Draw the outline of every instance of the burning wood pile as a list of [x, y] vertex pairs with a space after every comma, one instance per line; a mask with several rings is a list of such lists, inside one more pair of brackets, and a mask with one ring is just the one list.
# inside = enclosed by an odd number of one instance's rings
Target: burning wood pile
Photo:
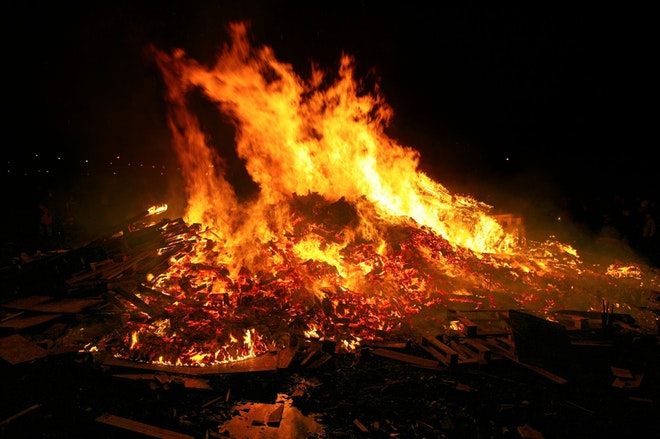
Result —
[[[635, 298], [639, 304], [616, 302], [618, 323], [640, 333], [654, 333], [658, 293], [637, 286], [641, 276], [616, 276], [622, 272], [610, 267], [607, 273], [592, 272], [575, 257], [552, 258], [550, 251], [557, 250], [558, 242], [545, 247], [546, 254], [535, 259], [509, 255], [485, 257], [451, 245], [445, 239], [411, 221], [402, 224], [376, 223], [389, 246], [379, 253], [374, 243], [362, 236], [337, 249], [344, 232], [360, 223], [358, 211], [343, 199], [332, 203], [315, 194], [292, 197], [290, 211], [296, 219], [294, 229], [283, 239], [262, 244], [256, 253], [264, 256], [261, 266], [269, 269], [253, 272], [244, 267], [232, 274], [230, 264], [210, 263], [225, 251], [215, 234], [197, 224], [187, 225], [182, 219], [154, 221], [152, 216], [163, 212], [155, 209], [128, 221], [121, 227], [59, 259], [64, 260], [86, 259], [85, 266], [66, 279], [66, 295], [77, 295], [101, 292], [121, 316], [120, 324], [84, 349], [106, 353], [114, 364], [159, 365], [190, 373], [222, 373], [228, 365], [252, 358], [248, 368], [282, 366], [294, 355], [297, 341], [307, 340], [333, 344], [335, 353], [353, 353], [362, 348], [417, 341], [444, 365], [483, 360], [493, 351], [474, 340], [481, 315], [499, 310], [519, 309], [577, 329], [612, 328], [614, 309], [612, 299]], [[294, 249], [312, 236], [317, 246], [336, 254], [343, 262], [338, 268], [325, 260], [300, 258]], [[443, 335], [462, 331], [467, 341], [443, 344]], [[495, 334], [510, 340], [511, 330], [498, 327]], [[479, 335], [493, 335], [482, 322]], [[543, 273], [531, 274], [529, 266], [539, 271], [542, 263]], [[507, 346], [506, 353], [514, 354], [513, 346]], [[607, 303], [607, 308], [599, 310], [595, 307]], [[490, 320], [502, 320], [502, 314]]]
[[[77, 348], [101, 356], [106, 367], [133, 367], [191, 375], [284, 369], [302, 351], [301, 365], [320, 364], [339, 353], [357, 354], [368, 348], [373, 354], [435, 371], [442, 368], [487, 363], [496, 358], [508, 358], [562, 384], [564, 378], [520, 359], [520, 354], [535, 355], [530, 337], [539, 336], [558, 348], [574, 347], [594, 335], [608, 337], [618, 332], [657, 335], [660, 282], [657, 270], [634, 262], [587, 263], [573, 247], [550, 237], [541, 243], [526, 240], [516, 217], [491, 215], [491, 207], [468, 196], [453, 194], [418, 170], [419, 154], [383, 134], [393, 112], [380, 96], [367, 94], [354, 79], [351, 57], [342, 58], [337, 80], [333, 82], [314, 67], [310, 81], [301, 81], [288, 65], [275, 61], [271, 49], [249, 47], [245, 24], [231, 26], [232, 44], [224, 50], [215, 66], [204, 66], [177, 50], [169, 54], [150, 48], [166, 82], [174, 149], [181, 165], [187, 200], [184, 216], [164, 220], [166, 210], [155, 208], [131, 218], [107, 234], [56, 258], [52, 272], [65, 279], [62, 295], [98, 300], [111, 307], [112, 327]], [[257, 190], [249, 196], [239, 196], [229, 177], [230, 173], [187, 103], [190, 96], [201, 93], [235, 124], [236, 151]], [[3, 326], [17, 329], [32, 324], [16, 314], [3, 317]], [[424, 357], [400, 350], [412, 344], [424, 351]], [[20, 309], [25, 303], [8, 303], [6, 309]]]
[[[491, 207], [468, 196], [454, 194], [418, 170], [419, 154], [411, 148], [400, 146], [383, 132], [394, 113], [379, 94], [368, 94], [353, 77], [353, 59], [344, 56], [336, 80], [315, 69], [307, 82], [298, 77], [288, 65], [275, 60], [271, 49], [250, 47], [245, 23], [230, 26], [232, 40], [212, 67], [203, 66], [178, 49], [169, 54], [152, 47], [149, 52], [162, 72], [166, 86], [173, 145], [181, 166], [187, 202], [182, 218], [147, 223], [161, 213], [156, 207], [127, 220], [117, 230], [133, 243], [124, 255], [125, 241], [110, 240], [112, 233], [96, 241], [101, 254], [115, 253], [105, 259], [87, 263], [88, 270], [67, 281], [70, 289], [104, 281], [117, 307], [128, 311], [120, 329], [93, 348], [111, 351], [114, 357], [135, 362], [184, 367], [217, 366], [288, 348], [291, 338], [331, 341], [339, 352], [351, 352], [363, 344], [407, 340], [420, 324], [414, 320], [428, 310], [522, 309], [549, 318], [562, 308], [597, 312], [604, 302], [633, 317], [639, 327], [657, 332], [658, 271], [632, 263], [586, 264], [575, 249], [550, 237], [545, 242], [527, 242], [518, 217], [490, 214]], [[201, 93], [234, 123], [237, 154], [257, 189], [253, 195], [238, 196], [225, 163], [188, 103], [192, 96]]]
[[[318, 247], [330, 249], [341, 241], [342, 231], [360, 221], [356, 210], [344, 200], [331, 203], [314, 194], [292, 197], [292, 212], [297, 219], [296, 226], [284, 241], [270, 241], [257, 250], [269, 264], [269, 269], [253, 272], [243, 267], [233, 275], [228, 264], [206, 262], [222, 254], [223, 248], [212, 231], [177, 220], [166, 220], [128, 234], [134, 254], [114, 255], [113, 259], [94, 263], [94, 270], [68, 279], [69, 287], [77, 289], [86, 284], [105, 281], [111, 299], [126, 314], [122, 326], [99, 342], [95, 349], [109, 350], [115, 358], [138, 362], [174, 366], [216, 366], [290, 348], [292, 338], [332, 342], [338, 352], [354, 352], [359, 346], [411, 340], [424, 327], [419, 318], [434, 309], [436, 330], [451, 331], [455, 320], [446, 310], [473, 311], [495, 309], [522, 309], [553, 319], [560, 318], [562, 310], [575, 309], [600, 314], [596, 307], [612, 298], [636, 297], [651, 306], [656, 298], [651, 291], [633, 288], [639, 281], [590, 272], [574, 258], [553, 259], [544, 256], [544, 274], [534, 276], [514, 267], [521, 259], [509, 255], [502, 257], [478, 257], [465, 250], [455, 249], [443, 238], [413, 223], [393, 225], [379, 223], [390, 247], [380, 255], [373, 244], [363, 237], [335, 250], [342, 259], [341, 272], [325, 260], [301, 259], [293, 249], [312, 235]], [[618, 312], [634, 313], [633, 323], [644, 322], [645, 312], [654, 319], [654, 310], [617, 301]], [[581, 303], [586, 306], [572, 307], [567, 305]], [[592, 293], [595, 282], [599, 294]]]

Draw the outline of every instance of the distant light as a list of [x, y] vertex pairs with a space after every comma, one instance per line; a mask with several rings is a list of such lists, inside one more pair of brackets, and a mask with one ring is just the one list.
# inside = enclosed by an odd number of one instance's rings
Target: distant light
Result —
[[507, 157], [506, 156], [505, 161], [509, 161], [509, 157]]

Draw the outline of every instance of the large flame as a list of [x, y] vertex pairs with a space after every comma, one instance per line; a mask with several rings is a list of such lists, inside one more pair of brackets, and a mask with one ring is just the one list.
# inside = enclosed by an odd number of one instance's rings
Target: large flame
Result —
[[[228, 247], [244, 249], [242, 243], [256, 239], [262, 241], [278, 238], [289, 228], [290, 216], [282, 202], [297, 194], [317, 193], [329, 200], [345, 199], [359, 206], [363, 198], [376, 205], [376, 215], [396, 222], [410, 218], [444, 237], [454, 244], [479, 252], [512, 251], [516, 241], [506, 234], [495, 220], [487, 215], [489, 207], [468, 197], [449, 194], [447, 189], [418, 170], [419, 156], [417, 150], [402, 146], [383, 133], [394, 113], [377, 91], [367, 93], [354, 78], [353, 59], [346, 55], [342, 57], [336, 79], [330, 80], [313, 65], [310, 80], [302, 80], [290, 66], [276, 60], [270, 47], [252, 48], [248, 40], [246, 23], [230, 25], [231, 44], [224, 49], [215, 64], [208, 67], [188, 58], [181, 49], [169, 54], [154, 49], [154, 55], [165, 77], [171, 105], [170, 121], [177, 153], [182, 164], [189, 197], [186, 220], [206, 225], [227, 241]], [[193, 90], [200, 90], [225, 114], [231, 117], [236, 129], [236, 149], [251, 177], [260, 186], [259, 197], [246, 204], [239, 204], [233, 189], [224, 177], [223, 162], [206, 140], [197, 119], [189, 110], [188, 97]], [[361, 211], [365, 233], [373, 213]]]

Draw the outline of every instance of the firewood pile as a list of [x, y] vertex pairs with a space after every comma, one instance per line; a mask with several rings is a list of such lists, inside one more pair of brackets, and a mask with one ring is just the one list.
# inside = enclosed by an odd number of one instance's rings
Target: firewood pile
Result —
[[[566, 309], [553, 311], [549, 317], [513, 308], [473, 309], [434, 302], [384, 335], [362, 322], [354, 323], [336, 305], [320, 302], [295, 310], [272, 303], [275, 296], [258, 297], [247, 294], [206, 298], [227, 301], [213, 306], [258, 310], [248, 317], [222, 318], [222, 325], [242, 329], [257, 323], [268, 330], [269, 340], [260, 345], [258, 354], [236, 361], [201, 364], [158, 360], [158, 351], [142, 351], [138, 357], [126, 355], [127, 331], [166, 317], [173, 321], [180, 311], [206, 322], [215, 307], [199, 305], [198, 300], [173, 309], [173, 303], [184, 302], [147, 281], [151, 276], [166, 272], [172, 261], [191, 249], [191, 239], [201, 231], [179, 219], [150, 222], [142, 213], [105, 234], [68, 251], [48, 255], [3, 275], [4, 296], [0, 308], [0, 359], [4, 392], [0, 409], [0, 432], [3, 437], [158, 437], [167, 438], [252, 437], [261, 438], [392, 437], [621, 437], [658, 428], [660, 390], [658, 334], [639, 327], [631, 314], [615, 312], [604, 300], [602, 312]], [[318, 308], [341, 327], [350, 327], [365, 337], [349, 350], [342, 338], [311, 336], [295, 324], [281, 325], [286, 314], [299, 320], [318, 319]], [[193, 282], [186, 284], [181, 276], [176, 284], [197, 300], [205, 291]], [[266, 288], [292, 280], [284, 274], [268, 279], [262, 277], [260, 287]], [[326, 225], [313, 224], [315, 231], [330, 240], [336, 232]], [[196, 266], [197, 273], [214, 269], [218, 278], [224, 273], [215, 267]], [[353, 258], [364, 257], [369, 248], [356, 246]], [[308, 263], [306, 274], [329, 268]], [[203, 343], [212, 329], [200, 324]], [[412, 234], [414, 239], [430, 239], [426, 234]], [[180, 319], [178, 331], [192, 320]], [[353, 307], [369, 315], [370, 308]], [[349, 293], [340, 298], [355, 300]]]

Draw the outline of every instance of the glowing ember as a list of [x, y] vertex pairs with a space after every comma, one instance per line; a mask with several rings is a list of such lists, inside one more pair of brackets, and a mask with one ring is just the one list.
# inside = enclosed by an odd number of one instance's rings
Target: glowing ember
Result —
[[151, 217], [151, 215], [156, 215], [165, 212], [168, 208], [167, 204], [162, 204], [164, 205], [155, 205], [148, 208], [148, 213]]
[[[505, 230], [490, 212], [491, 207], [466, 196], [453, 194], [418, 170], [419, 152], [397, 143], [383, 133], [394, 113], [378, 93], [368, 93], [353, 76], [353, 59], [344, 55], [334, 78], [313, 66], [310, 79], [304, 81], [294, 73], [291, 66], [277, 61], [269, 47], [254, 48], [249, 44], [244, 23], [230, 26], [231, 41], [213, 66], [203, 66], [178, 49], [169, 54], [152, 48], [151, 52], [163, 74], [170, 106], [169, 123], [181, 168], [188, 202], [184, 219], [188, 225], [178, 240], [183, 249], [175, 254], [165, 272], [149, 276], [150, 288], [159, 295], [144, 294], [139, 297], [159, 311], [159, 317], [135, 313], [127, 324], [117, 356], [142, 361], [182, 365], [209, 365], [251, 357], [280, 347], [284, 333], [337, 341], [338, 349], [353, 350], [363, 341], [393, 337], [416, 315], [428, 308], [462, 307], [471, 309], [520, 308], [547, 311], [564, 307], [598, 310], [604, 298], [616, 304], [642, 281], [647, 289], [657, 289], [658, 273], [623, 275], [622, 269], [599, 272], [598, 267], [587, 267], [571, 246], [553, 240], [521, 246], [519, 237]], [[196, 93], [212, 103], [234, 123], [236, 151], [259, 190], [246, 201], [241, 199], [226, 176], [229, 170], [204, 132], [188, 101]]]

